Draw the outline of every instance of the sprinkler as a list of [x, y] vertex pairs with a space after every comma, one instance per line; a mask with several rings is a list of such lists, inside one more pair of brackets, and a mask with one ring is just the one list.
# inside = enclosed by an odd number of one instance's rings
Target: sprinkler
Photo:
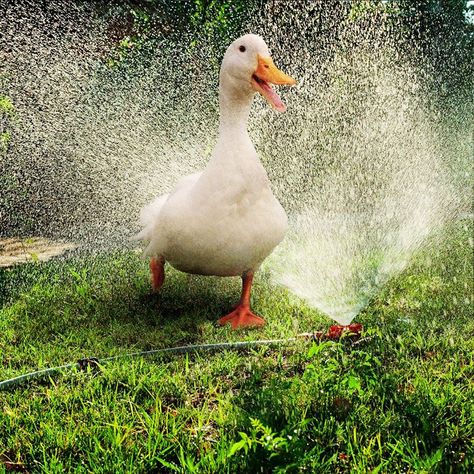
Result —
[[332, 340], [340, 339], [343, 335], [347, 335], [353, 337], [360, 337], [363, 327], [360, 323], [353, 323], [348, 325], [334, 325], [330, 326], [327, 336], [328, 339], [334, 339]]
[[348, 325], [333, 325], [329, 327], [328, 332], [324, 333], [320, 331], [314, 333], [315, 337], [320, 340], [329, 340], [336, 341], [343, 337], [349, 337], [352, 339], [356, 339], [360, 338], [363, 327], [360, 323], [353, 323]]

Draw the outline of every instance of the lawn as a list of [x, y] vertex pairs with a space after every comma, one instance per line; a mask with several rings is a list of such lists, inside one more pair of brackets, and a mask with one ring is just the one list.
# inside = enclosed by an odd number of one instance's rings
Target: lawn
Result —
[[[318, 343], [305, 341], [274, 347], [260, 347], [243, 352], [227, 351], [119, 360], [102, 366], [99, 371], [70, 371], [44, 381], [31, 382], [0, 393], [0, 472], [91, 472], [98, 473], [147, 472], [249, 473], [260, 472], [359, 472], [474, 472], [474, 337], [472, 219], [457, 222], [434, 238], [430, 249], [419, 253], [406, 271], [388, 284], [357, 319], [366, 328], [362, 340]], [[150, 295], [147, 263], [131, 251], [99, 255], [82, 255], [52, 262], [24, 264], [0, 272], [0, 357], [0, 381], [33, 370], [76, 361], [85, 356], [101, 357], [177, 345], [291, 337], [298, 333], [326, 328], [331, 321], [282, 289], [271, 286], [265, 272], [258, 273], [253, 295], [254, 309], [268, 320], [264, 329], [234, 332], [216, 326], [216, 320], [239, 299], [240, 279], [190, 277], [169, 268], [164, 288], [159, 295]]]

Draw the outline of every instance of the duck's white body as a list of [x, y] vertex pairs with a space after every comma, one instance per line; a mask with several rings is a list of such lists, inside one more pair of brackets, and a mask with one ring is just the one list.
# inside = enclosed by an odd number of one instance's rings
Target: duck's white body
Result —
[[[142, 210], [141, 222], [145, 229], [138, 235], [149, 242], [144, 254], [160, 257], [177, 269], [189, 273], [205, 275], [235, 276], [256, 270], [283, 238], [287, 229], [287, 215], [272, 193], [267, 175], [259, 160], [246, 129], [249, 112], [254, 93], [252, 89], [243, 87], [232, 74], [232, 63], [226, 68], [226, 58], [224, 58], [220, 79], [220, 116], [219, 137], [211, 159], [204, 171], [181, 179], [171, 193], [158, 198]], [[266, 50], [266, 46], [257, 45]]]
[[276, 110], [283, 111], [287, 109], [270, 84], [295, 84], [294, 79], [278, 70], [271, 59], [265, 42], [257, 35], [245, 35], [232, 43], [227, 50], [221, 66], [219, 88], [220, 116], [218, 140], [210, 161], [204, 171], [181, 179], [170, 194], [160, 196], [142, 210], [141, 221], [144, 228], [137, 237], [149, 241], [145, 254], [151, 256], [150, 266], [153, 290], [158, 290], [163, 285], [165, 277], [164, 265], [166, 261], [179, 270], [195, 274], [223, 276], [242, 276], [242, 291], [240, 301], [233, 311], [217, 320], [220, 325], [230, 324], [234, 328], [262, 326], [265, 320], [252, 312], [250, 306], [250, 296], [254, 272], [283, 238], [287, 229], [287, 215], [272, 193], [267, 175], [258, 158], [247, 131], [247, 121], [255, 92], [261, 93]]

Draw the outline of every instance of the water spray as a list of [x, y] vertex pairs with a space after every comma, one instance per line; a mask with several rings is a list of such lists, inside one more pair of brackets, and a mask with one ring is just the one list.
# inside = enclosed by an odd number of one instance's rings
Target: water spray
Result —
[[[271, 2], [247, 23], [246, 30], [263, 35], [281, 67], [300, 80], [297, 89], [283, 92], [289, 110], [277, 119], [259, 98], [250, 116], [250, 134], [270, 178], [275, 193], [289, 215], [292, 226], [284, 242], [265, 264], [275, 284], [282, 285], [342, 326], [348, 326], [388, 281], [406, 269], [415, 253], [427, 246], [430, 237], [465, 210], [470, 200], [469, 176], [472, 151], [472, 109], [468, 100], [452, 98], [451, 111], [456, 110], [455, 125], [446, 126], [445, 111], [436, 103], [433, 74], [421, 50], [402, 51], [398, 37], [390, 35], [389, 16], [361, 16], [347, 11], [351, 2], [342, 2], [336, 10], [322, 2], [294, 3], [295, 9], [285, 3]], [[179, 177], [203, 169], [215, 142], [217, 127], [217, 73], [223, 48], [210, 37], [165, 36], [156, 39], [154, 51], [145, 53], [130, 48], [128, 61], [116, 61], [117, 45], [111, 45], [109, 24], [90, 8], [71, 1], [51, 2], [42, 10], [36, 2], [11, 2], [0, 19], [1, 94], [7, 96], [14, 109], [7, 125], [12, 134], [5, 159], [0, 160], [1, 190], [0, 228], [10, 237], [13, 232], [65, 240], [98, 253], [130, 246], [128, 238], [136, 232], [139, 209], [157, 195], [169, 191]]]

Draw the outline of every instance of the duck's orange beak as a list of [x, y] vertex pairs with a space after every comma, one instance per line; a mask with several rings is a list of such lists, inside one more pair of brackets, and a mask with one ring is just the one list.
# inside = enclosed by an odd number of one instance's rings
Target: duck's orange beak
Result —
[[285, 105], [276, 93], [271, 86], [271, 84], [278, 85], [295, 85], [296, 83], [295, 79], [281, 71], [276, 67], [271, 57], [263, 57], [258, 54], [258, 63], [257, 68], [252, 77], [251, 82], [254, 89], [258, 92], [269, 102], [272, 107], [280, 112], [284, 112], [287, 109]]

